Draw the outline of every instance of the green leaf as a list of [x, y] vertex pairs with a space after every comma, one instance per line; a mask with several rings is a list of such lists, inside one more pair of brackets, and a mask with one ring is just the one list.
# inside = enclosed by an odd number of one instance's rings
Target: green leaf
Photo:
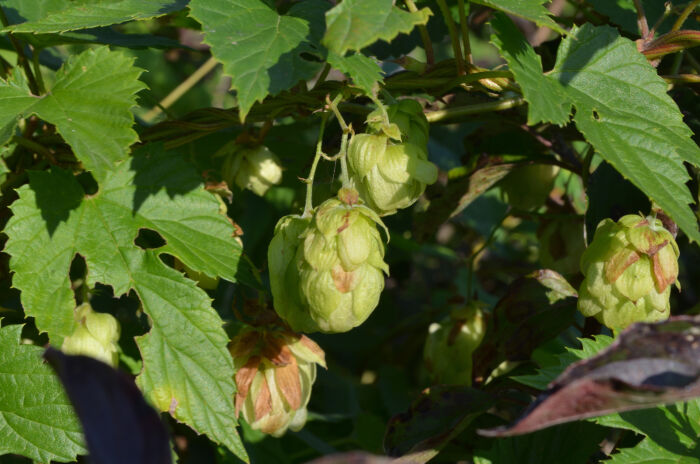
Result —
[[[323, 34], [324, 16], [328, 4], [321, 0], [309, 0], [294, 4], [285, 15], [280, 15], [270, 6], [262, 0], [192, 0], [190, 4], [191, 15], [202, 24], [206, 44], [210, 44], [212, 53], [223, 65], [225, 74], [232, 77], [232, 88], [237, 91], [238, 105], [242, 121], [254, 103], [262, 100], [268, 95], [275, 95], [294, 86], [300, 81], [313, 77], [320, 70], [322, 54], [317, 44]], [[319, 61], [311, 61], [303, 57], [304, 53], [319, 57]]]
[[43, 363], [41, 356], [43, 349], [37, 346], [20, 344], [22, 325], [10, 325], [0, 329], [0, 410], [0, 455], [11, 453], [20, 454], [36, 461], [45, 462], [52, 461], [67, 462], [75, 460], [77, 455], [87, 453], [84, 446], [81, 426], [61, 385], [48, 365]]
[[547, 27], [561, 34], [566, 34], [566, 31], [553, 20], [544, 4], [551, 0], [472, 0], [474, 3], [479, 4], [514, 15], [518, 16], [533, 22], [540, 26]]
[[[683, 121], [683, 117], [674, 101], [666, 93], [666, 84], [638, 51], [633, 42], [620, 36], [615, 29], [605, 26], [597, 27], [587, 24], [580, 28], [574, 28], [560, 46], [554, 69], [546, 75], [541, 72], [541, 65], [522, 35], [515, 32], [504, 15], [492, 21], [497, 37], [494, 41], [508, 62], [522, 87], [525, 98], [529, 101], [529, 124], [545, 121], [563, 125], [569, 119], [563, 115], [573, 106], [575, 110], [574, 123], [602, 157], [659, 205], [693, 241], [700, 241], [696, 218], [688, 205], [693, 199], [685, 185], [689, 178], [683, 161], [700, 166], [700, 149], [691, 139], [692, 132]], [[561, 101], [561, 105], [552, 105], [549, 99], [552, 94]]]
[[[141, 70], [133, 66], [133, 59], [119, 52], [112, 52], [106, 46], [88, 50], [68, 60], [57, 73], [53, 88], [45, 95], [39, 97], [31, 94], [26, 87], [15, 80], [5, 81], [0, 80], [0, 128], [5, 128], [16, 123], [19, 118], [35, 114], [50, 123], [55, 124], [58, 131], [73, 149], [77, 158], [100, 179], [119, 161], [127, 158], [129, 146], [137, 140], [137, 134], [132, 128], [134, 119], [130, 108], [136, 104], [135, 94], [146, 86], [138, 80]], [[3, 129], [1, 144], [7, 141], [8, 132]]]
[[[46, 9], [40, 14], [34, 14], [34, 19], [4, 28], [2, 32], [10, 31], [32, 33], [52, 33], [85, 29], [122, 23], [127, 21], [148, 19], [160, 16], [183, 9], [187, 5], [187, 0], [120, 0], [107, 2], [93, 1], [74, 2], [63, 0], [64, 1], [41, 2]], [[30, 5], [25, 0], [24, 5]], [[7, 0], [2, 2], [4, 7]]]
[[[98, 282], [112, 286], [117, 297], [133, 290], [139, 296], [145, 313], [150, 317], [151, 331], [138, 340], [145, 367], [137, 381], [156, 407], [229, 448], [240, 457], [246, 456], [235, 430], [233, 364], [227, 349], [228, 338], [207, 294], [179, 272], [166, 266], [157, 256], [162, 253], [173, 255], [196, 271], [234, 281], [242, 248], [233, 238], [234, 226], [219, 210], [219, 204], [215, 197], [204, 189], [198, 175], [181, 154], [163, 151], [162, 147], [150, 145], [141, 149], [104, 179], [97, 193], [87, 196], [73, 174], [59, 169], [30, 173], [30, 183], [18, 189], [19, 199], [12, 204], [13, 215], [6, 228], [8, 239], [5, 251], [11, 256], [10, 266], [14, 273], [13, 285], [20, 290], [25, 313], [34, 317], [38, 328], [48, 332], [55, 346], [74, 329], [73, 310], [75, 303], [68, 271], [76, 254], [83, 256], [88, 268], [87, 281], [91, 288]], [[133, 244], [141, 228], [158, 232], [167, 243], [157, 250], [144, 250]]]
[[693, 450], [689, 449], [687, 455], [680, 455], [672, 450], [656, 443], [646, 438], [634, 447], [621, 449], [618, 453], [611, 455], [610, 459], [605, 461], [608, 464], [696, 464], [700, 462], [700, 458], [696, 451], [693, 457]]
[[342, 56], [347, 50], [359, 50], [379, 40], [390, 41], [401, 33], [409, 33], [416, 25], [425, 25], [432, 13], [428, 7], [412, 13], [402, 10], [394, 5], [391, 0], [344, 0], [326, 13], [326, 31], [322, 41], [328, 50]]
[[382, 71], [378, 64], [371, 58], [364, 55], [359, 52], [348, 56], [341, 56], [333, 52], [329, 52], [327, 59], [328, 63], [351, 78], [355, 85], [368, 94], [372, 94], [372, 89], [376, 83], [382, 82]]

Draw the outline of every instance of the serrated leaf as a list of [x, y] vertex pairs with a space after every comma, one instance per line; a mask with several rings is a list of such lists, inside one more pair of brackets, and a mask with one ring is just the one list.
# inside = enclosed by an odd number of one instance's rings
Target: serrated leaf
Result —
[[[240, 457], [246, 456], [235, 430], [233, 364], [226, 347], [228, 339], [206, 293], [179, 272], [166, 266], [157, 256], [161, 253], [171, 254], [196, 271], [234, 281], [241, 250], [234, 238], [234, 226], [219, 211], [218, 201], [204, 189], [197, 173], [178, 153], [164, 152], [160, 146], [149, 145], [141, 149], [104, 179], [97, 193], [87, 197], [73, 174], [59, 169], [30, 173], [30, 183], [18, 190], [20, 198], [12, 204], [13, 215], [6, 228], [8, 239], [5, 251], [11, 256], [10, 266], [14, 274], [13, 285], [20, 290], [26, 314], [35, 317], [38, 329], [48, 332], [54, 344], [60, 345], [61, 339], [72, 332], [74, 300], [68, 273], [71, 262], [77, 253], [84, 257], [88, 270], [87, 281], [91, 287], [100, 282], [113, 287], [115, 296], [135, 291], [151, 321], [151, 331], [139, 339], [144, 367], [138, 381], [153, 404], [216, 441], [224, 444]], [[157, 231], [167, 243], [157, 250], [143, 250], [133, 243], [141, 228]]]
[[3, 28], [2, 32], [18, 32], [42, 34], [70, 31], [117, 24], [133, 20], [142, 20], [161, 16], [184, 8], [188, 0], [120, 0], [108, 2], [93, 1], [89, 2], [73, 2], [64, 0], [62, 1], [44, 2], [46, 9], [43, 14], [35, 15], [35, 19]]
[[[692, 132], [683, 121], [683, 117], [675, 103], [666, 92], [667, 85], [656, 73], [632, 41], [620, 36], [615, 29], [605, 26], [595, 27], [589, 24], [573, 29], [560, 46], [554, 69], [545, 76], [541, 71], [541, 65], [522, 35], [515, 39], [513, 30], [508, 24], [510, 20], [502, 16], [492, 23], [498, 36], [495, 42], [513, 70], [517, 81], [521, 82], [524, 95], [529, 102], [529, 124], [546, 121], [562, 125], [568, 121], [560, 105], [552, 105], [548, 98], [552, 93], [562, 101], [563, 108], [575, 107], [574, 123], [601, 156], [660, 206], [693, 241], [700, 241], [700, 234], [695, 216], [688, 205], [694, 201], [684, 183], [690, 180], [682, 161], [700, 166], [700, 148], [691, 140]], [[547, 100], [537, 95], [543, 93], [547, 95]]]
[[688, 455], [681, 455], [668, 448], [655, 443], [647, 438], [634, 447], [630, 448], [623, 448], [618, 452], [611, 455], [609, 460], [605, 460], [606, 464], [695, 464], [700, 463], [700, 457], [697, 452], [691, 448], [687, 450]]
[[10, 325], [0, 329], [0, 410], [0, 455], [11, 453], [20, 454], [36, 461], [45, 462], [52, 461], [67, 462], [75, 460], [78, 454], [86, 454], [81, 427], [60, 383], [48, 365], [44, 364], [41, 358], [42, 348], [31, 345], [20, 345], [21, 325]]
[[328, 62], [331, 66], [349, 76], [355, 84], [367, 94], [371, 94], [375, 84], [382, 81], [383, 72], [377, 63], [371, 58], [364, 55], [359, 52], [348, 56], [341, 56], [333, 52], [329, 51], [327, 58]]
[[206, 44], [210, 44], [212, 53], [223, 65], [225, 74], [232, 78], [232, 88], [236, 90], [240, 117], [242, 121], [254, 103], [262, 100], [268, 95], [275, 95], [296, 85], [299, 81], [309, 79], [320, 69], [321, 61], [311, 61], [304, 58], [303, 54], [321, 56], [318, 44], [323, 32], [324, 14], [329, 5], [321, 0], [310, 0], [294, 4], [285, 15], [280, 15], [267, 3], [261, 0], [192, 0], [189, 6], [193, 17], [202, 24]]
[[[15, 124], [19, 117], [28, 117], [33, 113], [50, 123], [55, 124], [58, 131], [73, 149], [76, 157], [82, 161], [86, 169], [93, 171], [98, 180], [103, 178], [108, 171], [112, 170], [117, 162], [127, 157], [129, 146], [138, 140], [137, 134], [132, 128], [134, 119], [130, 108], [136, 104], [135, 94], [146, 86], [138, 79], [142, 71], [133, 66], [133, 59], [119, 52], [112, 52], [106, 46], [88, 50], [68, 60], [57, 73], [54, 85], [47, 94], [39, 97], [31, 94], [25, 86], [20, 86], [14, 81], [0, 81], [0, 128]], [[3, 129], [2, 136], [8, 136]], [[7, 137], [0, 142], [6, 143]]]
[[326, 13], [326, 31], [322, 42], [329, 50], [341, 56], [348, 50], [359, 50], [379, 40], [390, 41], [400, 33], [409, 33], [416, 25], [425, 25], [432, 14], [429, 8], [424, 8], [416, 12], [407, 12], [395, 6], [391, 0], [344, 0]]
[[561, 34], [566, 34], [566, 31], [553, 20], [544, 4], [550, 2], [550, 0], [472, 0], [474, 3], [484, 5], [503, 12], [521, 17], [537, 24], [537, 25], [547, 27]]

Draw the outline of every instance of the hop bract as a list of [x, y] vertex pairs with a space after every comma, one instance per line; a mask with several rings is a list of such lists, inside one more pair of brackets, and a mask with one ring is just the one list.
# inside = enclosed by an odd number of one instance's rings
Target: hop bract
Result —
[[623, 328], [637, 321], [655, 321], [667, 318], [670, 313], [670, 284], [677, 283], [679, 250], [675, 240], [658, 219], [636, 215], [626, 215], [616, 223], [608, 218], [599, 224], [592, 242], [581, 258], [581, 269], [585, 277], [579, 291], [578, 309], [586, 316], [593, 316], [609, 328]]
[[389, 106], [387, 110], [391, 124], [387, 127], [377, 110], [367, 117], [368, 133], [356, 135], [351, 139], [347, 154], [349, 173], [351, 180], [368, 206], [382, 215], [394, 214], [399, 209], [412, 205], [424, 191], [427, 185], [435, 182], [437, 178], [437, 167], [428, 160], [428, 123], [420, 105], [413, 100], [403, 100], [398, 104]]
[[434, 323], [430, 325], [423, 353], [424, 362], [432, 381], [439, 384], [472, 385], [472, 354], [478, 348], [485, 334], [486, 326], [480, 302], [473, 302], [465, 307], [452, 311], [449, 317], [439, 323]]
[[235, 184], [242, 189], [249, 189], [259, 196], [263, 196], [270, 187], [281, 182], [282, 176], [282, 169], [279, 158], [266, 147], [262, 145], [252, 148], [246, 148], [238, 147], [226, 158], [222, 171], [224, 179], [230, 185]]
[[74, 314], [77, 324], [73, 333], [64, 339], [61, 349], [66, 354], [91, 356], [115, 367], [118, 365], [118, 342], [120, 334], [120, 324], [111, 314], [95, 312], [89, 304], [85, 303], [76, 308]]
[[229, 347], [236, 371], [234, 379], [237, 387], [234, 404], [237, 414], [241, 415], [252, 428], [277, 437], [281, 436], [289, 429], [297, 432], [305, 425], [307, 413], [306, 408], [316, 376], [316, 363], [325, 368], [325, 355], [319, 346], [307, 337], [279, 329], [263, 330], [250, 327], [243, 330], [230, 342]]

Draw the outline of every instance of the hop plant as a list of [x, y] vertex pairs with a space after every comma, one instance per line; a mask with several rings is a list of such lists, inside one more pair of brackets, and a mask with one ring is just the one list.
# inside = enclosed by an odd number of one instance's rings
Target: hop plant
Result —
[[270, 274], [275, 310], [294, 330], [306, 332], [320, 331], [328, 333], [345, 332], [363, 323], [376, 307], [384, 285], [383, 272], [388, 274], [388, 265], [383, 261], [384, 245], [376, 225], [384, 225], [375, 212], [359, 203], [357, 191], [350, 189], [341, 189], [337, 198], [327, 200], [317, 208], [311, 220], [297, 217], [283, 218], [278, 225], [268, 251]]
[[425, 344], [423, 355], [425, 365], [433, 382], [443, 384], [465, 385], [469, 386], [472, 382], [472, 354], [478, 348], [485, 334], [486, 326], [482, 309], [483, 304], [479, 302], [472, 302], [468, 305], [452, 311], [450, 315], [441, 322], [431, 324]]
[[670, 313], [670, 285], [677, 282], [679, 249], [672, 235], [663, 226], [661, 221], [653, 217], [645, 217], [638, 215], [626, 215], [616, 223], [609, 219], [603, 220], [598, 226], [592, 242], [581, 258], [581, 269], [585, 277], [579, 291], [578, 307], [583, 315], [595, 317], [609, 328], [623, 328], [637, 321], [655, 321], [667, 318]]
[[248, 189], [262, 197], [272, 185], [279, 184], [282, 178], [282, 169], [279, 158], [265, 146], [261, 145], [251, 148], [244, 148], [237, 145], [227, 157], [224, 163], [222, 171], [223, 178], [231, 186], [235, 184], [242, 189]]
[[585, 249], [585, 243], [583, 233], [584, 225], [582, 217], [577, 217], [555, 218], [542, 224], [538, 232], [541, 265], [545, 268], [554, 270], [562, 274], [574, 274], [578, 272], [581, 257]]
[[396, 210], [412, 205], [424, 191], [427, 185], [435, 182], [437, 178], [437, 167], [428, 160], [428, 123], [420, 105], [413, 100], [403, 100], [397, 104], [388, 106], [387, 113], [391, 122], [388, 126], [378, 109], [367, 117], [368, 133], [353, 136], [348, 147], [347, 157], [350, 179], [367, 205], [382, 215], [394, 214]]
[[219, 283], [219, 276], [211, 277], [204, 273], [196, 271], [192, 269], [181, 261], [175, 257], [174, 264], [175, 269], [180, 271], [184, 271], [187, 277], [195, 281], [199, 287], [205, 290], [211, 290], [216, 289]]
[[533, 164], [514, 168], [499, 184], [504, 195], [504, 200], [517, 209], [528, 210], [541, 206], [545, 201], [549, 195], [554, 185], [555, 179], [559, 171], [557, 166], [545, 164]]
[[281, 436], [289, 429], [296, 431], [300, 430], [306, 422], [307, 412], [306, 408], [316, 376], [316, 363], [326, 368], [324, 351], [307, 336], [292, 333], [287, 330], [274, 328], [265, 330], [249, 327], [241, 331], [229, 344], [229, 350], [232, 356], [236, 372], [234, 379], [238, 389], [234, 400], [236, 414], [241, 415], [252, 428], [277, 437]]
[[75, 308], [74, 314], [77, 324], [73, 333], [64, 339], [61, 349], [66, 354], [91, 356], [115, 367], [118, 365], [118, 342], [120, 334], [120, 324], [111, 314], [95, 312], [87, 302]]

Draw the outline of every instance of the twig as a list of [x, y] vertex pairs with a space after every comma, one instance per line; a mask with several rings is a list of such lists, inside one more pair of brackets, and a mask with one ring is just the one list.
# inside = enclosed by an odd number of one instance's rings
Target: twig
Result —
[[692, 74], [678, 74], [676, 75], [667, 75], [661, 76], [667, 83], [674, 84], [695, 84], [700, 83], [700, 75]]
[[470, 45], [469, 33], [466, 13], [465, 8], [464, 0], [458, 0], [458, 7], [460, 19], [460, 28], [462, 37], [462, 41], [464, 49], [464, 58], [467, 63], [472, 63], [472, 57]]
[[453, 51], [457, 65], [458, 75], [462, 75], [466, 74], [465, 66], [458, 35], [449, 9], [445, 0], [436, 0], [440, 9], [447, 27], [451, 40]]
[[[688, 4], [674, 24], [671, 31], [676, 31], [680, 30], [682, 26], [687, 19], [697, 6], [700, 5], [700, 0], [694, 0]], [[638, 1], [640, 0], [635, 0]]]
[[520, 106], [526, 103], [523, 97], [513, 98], [466, 106], [449, 108], [426, 113], [426, 117], [430, 123], [435, 123], [470, 115], [501, 111]]
[[[423, 43], [424, 49], [426, 56], [426, 61], [429, 69], [434, 65], [435, 61], [433, 45], [426, 27], [425, 25], [419, 25], [418, 28], [420, 36]], [[418, 9], [413, 1], [414, 0], [404, 0], [404, 2], [410, 12], [414, 13], [418, 11]]]
[[44, 82], [42, 73], [41, 72], [39, 59], [40, 49], [32, 49], [32, 60], [37, 83], [38, 90], [41, 94], [45, 94], [46, 90]]

